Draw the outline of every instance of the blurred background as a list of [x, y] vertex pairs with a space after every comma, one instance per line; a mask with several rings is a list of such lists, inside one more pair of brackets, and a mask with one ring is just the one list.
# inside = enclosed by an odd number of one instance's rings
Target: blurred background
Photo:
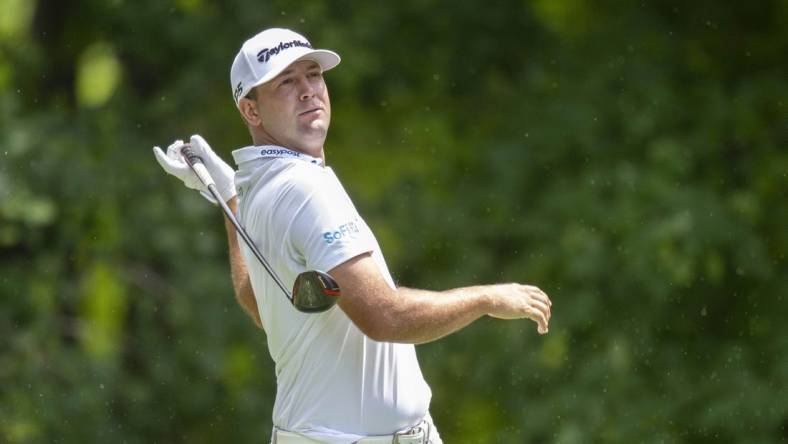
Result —
[[788, 1], [741, 2], [640, 2], [565, 0], [503, 1], [354, 1], [151, 0], [0, 0], [0, 443], [269, 442], [275, 379], [264, 336], [234, 303], [220, 211], [161, 171], [150, 149], [200, 132], [224, 158], [250, 140], [232, 101], [228, 67], [243, 41], [265, 27], [286, 26], [302, 32], [316, 45], [340, 52], [343, 63], [326, 75], [333, 103], [333, 123], [326, 146], [327, 158], [377, 236], [398, 284], [437, 290], [480, 283], [519, 281], [541, 286], [554, 301], [550, 334], [540, 338], [533, 322], [482, 320], [447, 338], [417, 348], [421, 365], [434, 394], [431, 410], [446, 443], [767, 443], [788, 441], [788, 265]]

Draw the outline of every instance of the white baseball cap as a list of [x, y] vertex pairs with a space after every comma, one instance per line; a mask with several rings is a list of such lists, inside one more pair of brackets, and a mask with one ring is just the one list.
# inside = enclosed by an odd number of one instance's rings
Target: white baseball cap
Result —
[[259, 33], [245, 42], [236, 56], [231, 68], [231, 87], [234, 100], [237, 106], [240, 99], [247, 95], [252, 88], [271, 80], [293, 63], [302, 60], [312, 60], [318, 63], [324, 72], [336, 66], [341, 60], [338, 54], [330, 50], [314, 49], [305, 37], [291, 30], [280, 28], [270, 28]]

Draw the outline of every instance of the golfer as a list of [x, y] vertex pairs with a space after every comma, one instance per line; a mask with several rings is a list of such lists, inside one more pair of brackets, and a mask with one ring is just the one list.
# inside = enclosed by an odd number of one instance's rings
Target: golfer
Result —
[[[331, 168], [326, 165], [324, 145], [331, 119], [331, 105], [323, 74], [338, 65], [340, 57], [333, 51], [314, 49], [305, 37], [287, 29], [272, 28], [261, 32], [245, 42], [233, 61], [230, 75], [233, 100], [250, 133], [253, 145], [233, 151], [237, 173], [216, 155], [201, 136], [192, 136], [189, 143], [215, 180], [220, 194], [232, 209], [285, 285], [291, 285], [298, 274], [307, 270], [327, 271], [338, 283], [342, 293], [336, 306], [317, 315], [297, 312], [245, 245], [239, 245], [234, 227], [226, 220], [229, 243], [231, 272], [237, 300], [266, 333], [269, 351], [275, 364], [277, 390], [273, 413], [272, 443], [442, 443], [429, 412], [431, 392], [422, 375], [413, 346], [447, 336], [485, 315], [503, 319], [532, 318], [541, 334], [547, 333], [551, 302], [541, 290], [531, 285], [505, 284], [467, 287], [437, 292], [395, 286], [377, 241]], [[175, 141], [165, 153], [156, 146], [153, 151], [162, 167], [205, 195], [205, 188], [180, 157], [183, 141]]]

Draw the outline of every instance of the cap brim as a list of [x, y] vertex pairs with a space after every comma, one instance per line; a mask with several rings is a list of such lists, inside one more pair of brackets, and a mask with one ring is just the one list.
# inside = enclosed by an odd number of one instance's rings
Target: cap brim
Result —
[[329, 50], [318, 49], [316, 50], [311, 50], [306, 54], [294, 60], [291, 64], [297, 61], [306, 60], [313, 60], [319, 64], [324, 72], [325, 71], [332, 69], [340, 63], [341, 59], [337, 53]]
[[306, 60], [312, 60], [319, 64], [323, 72], [333, 68], [339, 64], [341, 60], [340, 56], [333, 51], [321, 49], [312, 49], [304, 48], [304, 52], [293, 52], [290, 57], [282, 59], [276, 68], [271, 69], [268, 73], [257, 82], [251, 85], [249, 89], [259, 86], [273, 79], [295, 62]]

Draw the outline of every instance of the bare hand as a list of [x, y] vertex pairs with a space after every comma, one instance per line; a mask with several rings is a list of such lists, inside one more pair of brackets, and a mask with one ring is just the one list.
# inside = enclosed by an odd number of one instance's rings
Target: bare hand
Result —
[[534, 286], [512, 283], [514, 284], [501, 284], [491, 286], [491, 308], [488, 315], [492, 317], [503, 319], [512, 319], [529, 318], [537, 323], [539, 334], [547, 334], [548, 326], [551, 315], [551, 302], [548, 296], [538, 288]]

